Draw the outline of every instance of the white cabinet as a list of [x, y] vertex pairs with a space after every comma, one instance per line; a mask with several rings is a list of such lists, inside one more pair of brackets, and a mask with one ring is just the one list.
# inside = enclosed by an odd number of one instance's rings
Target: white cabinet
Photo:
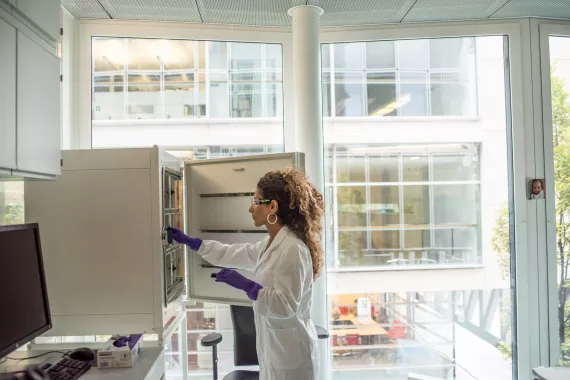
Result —
[[61, 0], [18, 0], [16, 4], [18, 9], [28, 18], [54, 39], [59, 40], [61, 20]]
[[58, 58], [47, 51], [22, 33], [18, 31], [17, 66], [17, 169], [20, 171], [52, 175], [60, 174], [61, 141], [60, 120], [60, 62]]
[[3, 73], [0, 77], [0, 169], [16, 169], [16, 29], [7, 23], [0, 19], [0, 73]]

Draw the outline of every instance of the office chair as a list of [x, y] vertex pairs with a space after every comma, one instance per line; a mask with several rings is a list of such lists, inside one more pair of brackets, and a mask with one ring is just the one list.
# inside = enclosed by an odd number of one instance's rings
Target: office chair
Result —
[[[256, 348], [256, 337], [253, 307], [236, 306], [232, 305], [230, 309], [234, 333], [234, 365], [238, 367], [245, 366], [255, 366], [259, 365]], [[218, 369], [217, 346], [222, 340], [221, 334], [217, 333], [212, 333], [201, 340], [201, 345], [205, 347], [212, 347], [213, 361], [213, 379], [218, 380]], [[259, 380], [259, 372], [250, 370], [238, 370], [230, 373], [224, 377], [224, 380]], [[316, 325], [317, 334], [319, 339], [327, 339], [329, 336], [329, 331]]]

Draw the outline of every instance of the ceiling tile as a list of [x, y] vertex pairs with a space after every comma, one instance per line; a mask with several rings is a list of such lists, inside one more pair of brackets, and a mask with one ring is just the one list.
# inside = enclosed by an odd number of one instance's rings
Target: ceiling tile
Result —
[[455, 0], [418, 0], [403, 20], [403, 22], [418, 22], [441, 21], [463, 20], [476, 19], [486, 19], [502, 5], [508, 0], [465, 0], [461, 1]]
[[196, 0], [204, 22], [207, 23], [260, 26], [291, 27], [291, 19], [287, 12], [289, 8], [293, 7], [294, 2], [290, 0]]
[[79, 19], [109, 19], [110, 17], [104, 9], [97, 0], [62, 0], [62, 4], [69, 12], [74, 18]]
[[511, 0], [491, 16], [494, 18], [527, 17], [542, 17], [565, 18], [570, 18], [570, 0]]
[[381, 1], [375, 0], [354, 0], [350, 1], [334, 0], [308, 0], [309, 5], [314, 5], [323, 8], [325, 12], [322, 17], [321, 22], [322, 26], [344, 26], [374, 24], [391, 23], [399, 23], [416, 0], [385, 0]]
[[177, 22], [202, 22], [195, 0], [99, 0], [109, 13], [113, 19], [130, 20], [170, 21]]
[[385, 0], [381, 1], [375, 0], [355, 0], [351, 1], [335, 0], [309, 0], [309, 5], [315, 5], [324, 9], [325, 12], [322, 17], [321, 22], [321, 26], [342, 26], [383, 24], [397, 23], [401, 21], [414, 3], [416, 0]]

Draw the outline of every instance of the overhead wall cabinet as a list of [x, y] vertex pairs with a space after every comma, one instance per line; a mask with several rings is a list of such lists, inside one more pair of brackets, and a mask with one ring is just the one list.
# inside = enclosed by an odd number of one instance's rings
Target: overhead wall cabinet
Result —
[[12, 169], [16, 169], [16, 34], [17, 32], [15, 28], [0, 18], [0, 72], [4, 73], [0, 77], [0, 167], [8, 170]]
[[61, 11], [61, 0], [16, 0], [16, 7], [23, 15], [40, 28], [50, 37], [55, 40], [58, 40], [60, 33], [61, 21], [60, 23]]
[[0, 0], [0, 69], [3, 74], [0, 78], [0, 177], [24, 177], [53, 178], [61, 173], [61, 128], [60, 59], [57, 53], [60, 7], [59, 2], [51, 0], [39, 3], [23, 0], [10, 2]]

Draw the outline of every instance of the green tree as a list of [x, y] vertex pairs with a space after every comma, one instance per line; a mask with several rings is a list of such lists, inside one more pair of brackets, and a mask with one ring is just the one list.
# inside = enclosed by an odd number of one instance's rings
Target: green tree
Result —
[[4, 220], [5, 224], [11, 225], [16, 224], [24, 224], [24, 207], [21, 205], [11, 204], [5, 205], [4, 214]]
[[[558, 288], [558, 305], [559, 339], [563, 348], [562, 357], [563, 362], [568, 361], [570, 353], [567, 348], [567, 342], [570, 338], [569, 320], [570, 316], [568, 303], [569, 289], [570, 243], [570, 111], [569, 94], [565, 90], [565, 80], [553, 74], [551, 78], [552, 98], [553, 142], [554, 148], [554, 168], [557, 233], [557, 260], [560, 284]], [[552, 66], [552, 73], [556, 72], [556, 65]]]
[[[561, 347], [561, 358], [562, 364], [570, 364], [570, 307], [569, 303], [570, 289], [570, 152], [570, 105], [569, 101], [570, 95], [565, 89], [565, 82], [563, 78], [552, 74], [551, 83], [554, 159], [554, 167], [557, 239], [556, 244], [558, 275], [560, 282], [558, 289], [558, 306], [559, 336]], [[493, 248], [497, 254], [497, 258], [504, 277], [510, 272], [510, 252], [508, 207], [504, 207], [498, 214], [492, 240]], [[504, 355], [510, 357], [510, 351], [505, 343], [501, 343], [499, 348]], [[553, 64], [551, 72], [556, 73], [556, 64]]]

